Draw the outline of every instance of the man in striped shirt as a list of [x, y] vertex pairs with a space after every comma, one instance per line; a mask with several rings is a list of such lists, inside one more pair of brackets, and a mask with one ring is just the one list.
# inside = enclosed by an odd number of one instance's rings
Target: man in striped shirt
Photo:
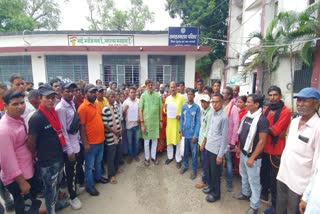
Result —
[[120, 117], [119, 112], [115, 107], [115, 96], [114, 92], [110, 91], [108, 97], [109, 105], [105, 106], [102, 111], [102, 117], [105, 129], [105, 146], [107, 154], [108, 179], [109, 178], [110, 179], [110, 183], [115, 184], [117, 183], [115, 176], [116, 173], [118, 169], [119, 163], [115, 163], [116, 152], [116, 148], [117, 144], [121, 141], [122, 137], [122, 131]]

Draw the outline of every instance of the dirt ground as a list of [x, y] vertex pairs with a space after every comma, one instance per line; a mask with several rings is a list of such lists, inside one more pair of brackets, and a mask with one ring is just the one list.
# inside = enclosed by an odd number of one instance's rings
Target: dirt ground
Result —
[[[152, 164], [148, 167], [143, 166], [143, 154], [140, 154], [140, 162], [133, 161], [130, 165], [126, 163], [122, 168], [124, 172], [117, 176], [118, 184], [100, 184], [96, 186], [100, 194], [98, 197], [92, 197], [86, 192], [79, 196], [83, 206], [81, 210], [75, 211], [69, 207], [58, 213], [96, 214], [100, 213], [121, 214], [129, 213], [136, 214], [161, 214], [165, 213], [172, 214], [188, 214], [219, 213], [232, 214], [236, 213], [240, 214], [245, 213], [249, 206], [248, 201], [238, 201], [232, 198], [232, 193], [226, 192], [226, 183], [224, 177], [222, 177], [222, 192], [221, 199], [214, 203], [210, 203], [206, 202], [204, 193], [200, 190], [194, 187], [195, 181], [199, 180], [201, 175], [201, 170], [199, 170], [196, 180], [192, 181], [189, 179], [190, 173], [189, 169], [184, 175], [180, 175], [173, 161], [170, 165], [165, 165], [166, 154], [159, 155], [160, 160], [160, 164], [156, 166]], [[234, 192], [240, 192], [240, 178], [236, 177], [234, 181]], [[266, 204], [261, 203], [261, 208], [259, 213], [263, 213], [264, 208], [266, 208]]]

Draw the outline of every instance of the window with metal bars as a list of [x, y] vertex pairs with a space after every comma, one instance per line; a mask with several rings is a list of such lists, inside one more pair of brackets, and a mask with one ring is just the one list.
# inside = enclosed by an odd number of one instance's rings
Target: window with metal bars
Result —
[[103, 56], [103, 79], [105, 83], [109, 82], [116, 82], [118, 86], [125, 84], [131, 85], [134, 84], [139, 84], [140, 80], [140, 56], [124, 55], [119, 56], [115, 55], [109, 56], [111, 55], [107, 55]]
[[297, 93], [302, 89], [306, 87], [310, 87], [311, 85], [312, 72], [312, 68], [311, 66], [309, 67], [304, 63], [303, 62], [300, 58], [296, 57], [295, 61], [294, 74], [294, 81], [293, 85], [294, 93]]
[[172, 81], [177, 81], [175, 82], [184, 81], [185, 75], [185, 56], [178, 56], [156, 55], [151, 55], [149, 56], [148, 57], [148, 78], [151, 79], [155, 82], [159, 81], [161, 83], [168, 84]]
[[69, 79], [75, 82], [77, 82], [80, 80], [89, 81], [88, 76], [88, 63], [87, 56], [85, 55], [47, 55], [46, 58], [46, 67], [48, 83], [51, 79], [57, 78], [64, 79]]
[[25, 81], [29, 81], [33, 82], [32, 67], [31, 56], [25, 55], [27, 56], [0, 56], [0, 82], [1, 82], [8, 85], [10, 84], [9, 80], [12, 74], [16, 74], [20, 75], [24, 77]]

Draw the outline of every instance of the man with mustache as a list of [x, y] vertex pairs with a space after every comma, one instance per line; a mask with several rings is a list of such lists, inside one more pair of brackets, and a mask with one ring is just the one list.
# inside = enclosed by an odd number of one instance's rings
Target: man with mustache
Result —
[[314, 88], [304, 88], [293, 98], [297, 98], [296, 104], [297, 110], [300, 116], [292, 120], [290, 126], [285, 148], [282, 155], [281, 162], [277, 178], [277, 191], [276, 214], [292, 213], [299, 213], [299, 202], [310, 181], [312, 174], [316, 167], [316, 163], [320, 155], [320, 145], [319, 141], [320, 137], [320, 119], [317, 113], [319, 106], [320, 94], [318, 90]]

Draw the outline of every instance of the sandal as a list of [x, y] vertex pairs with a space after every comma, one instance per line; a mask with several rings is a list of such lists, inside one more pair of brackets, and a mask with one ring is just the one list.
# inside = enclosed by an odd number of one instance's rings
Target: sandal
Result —
[[115, 177], [111, 177], [110, 179], [110, 183], [113, 184], [117, 184], [117, 181]]

